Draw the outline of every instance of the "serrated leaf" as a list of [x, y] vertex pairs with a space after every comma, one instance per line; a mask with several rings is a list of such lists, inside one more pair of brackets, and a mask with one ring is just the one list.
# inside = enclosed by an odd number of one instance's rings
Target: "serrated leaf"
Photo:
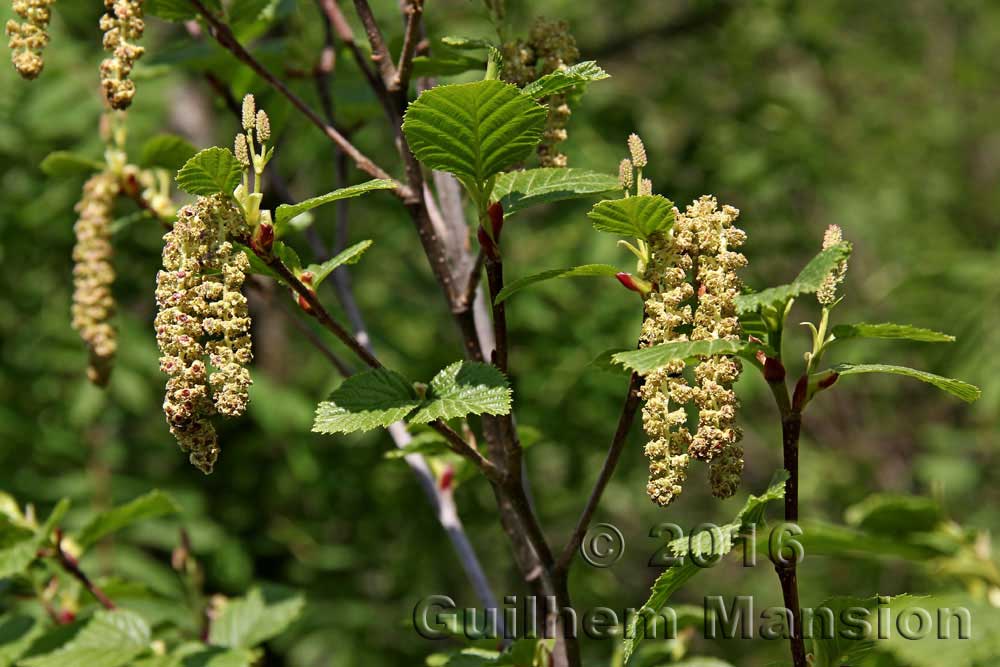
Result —
[[876, 324], [864, 323], [834, 326], [831, 331], [836, 340], [855, 338], [898, 339], [925, 342], [954, 342], [956, 337], [929, 329], [912, 326], [889, 323], [880, 323]]
[[[818, 608], [832, 610], [834, 618], [834, 628], [825, 635], [820, 630], [827, 630], [818, 619], [812, 641], [813, 667], [858, 667], [865, 656], [875, 648], [876, 640], [872, 632], [878, 621], [876, 614], [879, 603], [878, 597], [863, 598], [838, 596], [823, 601]], [[907, 594], [888, 599], [888, 607], [900, 606], [915, 599]], [[869, 622], [869, 627], [865, 628], [844, 617], [845, 613], [857, 618], [866, 618]], [[865, 629], [869, 630], [869, 634], [862, 634]]]
[[801, 294], [814, 293], [818, 290], [826, 276], [843, 260], [849, 257], [851, 250], [851, 243], [843, 242], [822, 251], [814, 257], [791, 283], [766, 289], [755, 293], [736, 296], [737, 309], [739, 314], [755, 312], [764, 307], [776, 307]]
[[851, 525], [870, 533], [888, 536], [933, 531], [946, 517], [939, 503], [930, 498], [900, 494], [886, 494], [881, 493], [872, 495], [847, 509], [845, 513], [845, 520]]
[[376, 369], [353, 375], [346, 380], [330, 395], [329, 400], [319, 404], [312, 431], [329, 434], [363, 431], [386, 426], [402, 419], [421, 404], [411, 384], [403, 376], [387, 369]]
[[439, 419], [446, 420], [474, 414], [504, 415], [509, 413], [511, 405], [511, 391], [506, 377], [496, 367], [489, 364], [460, 361], [450, 365], [441, 371], [432, 379], [428, 393], [428, 399], [418, 412], [411, 418], [410, 423], [428, 423]]
[[423, 92], [406, 110], [403, 128], [408, 143], [415, 156], [429, 168], [451, 173], [479, 188], [492, 176], [529, 157], [540, 140], [547, 116], [546, 108], [519, 93], [515, 86], [494, 79], [470, 83], [439, 86]]
[[470, 72], [482, 72], [486, 66], [486, 59], [482, 57], [477, 57], [460, 53], [452, 53], [442, 50], [432, 56], [416, 56], [413, 60], [413, 76], [425, 77], [454, 76]]
[[974, 402], [980, 397], [981, 391], [978, 387], [962, 381], [906, 367], [882, 364], [858, 364], [842, 363], [825, 372], [834, 371], [842, 376], [869, 373], [882, 373], [899, 375], [909, 377], [930, 384], [967, 402]]
[[12, 524], [9, 518], [0, 519], [0, 536], [3, 540], [0, 544], [0, 579], [23, 573], [37, 557], [38, 550], [49, 542], [50, 537], [55, 527], [63, 518], [71, 505], [68, 499], [62, 499], [57, 504], [41, 527], [33, 531], [26, 531], [24, 526]]
[[564, 200], [608, 193], [620, 189], [617, 176], [584, 169], [556, 168], [539, 168], [502, 173], [498, 176], [491, 197], [501, 203], [506, 216], [532, 206]]
[[294, 273], [296, 273], [301, 270], [301, 260], [297, 253], [292, 247], [285, 243], [280, 241], [274, 241], [272, 248], [272, 254]]
[[[144, 7], [144, 13], [169, 21], [180, 22], [195, 18], [199, 15], [189, 0], [146, 0]], [[202, 3], [209, 9], [222, 12], [218, 0], [206, 0]]]
[[98, 514], [84, 527], [76, 537], [76, 541], [84, 551], [109, 534], [116, 532], [136, 522], [169, 514], [179, 513], [182, 509], [170, 496], [159, 490], [154, 490], [137, 498], [126, 504]]
[[414, 436], [409, 444], [401, 448], [398, 447], [385, 453], [383, 458], [390, 459], [400, 459], [412, 454], [419, 454], [425, 456], [437, 456], [449, 453], [451, 451], [446, 440], [438, 433], [431, 431], [432, 432], [420, 433]]
[[173, 172], [177, 171], [189, 160], [197, 154], [197, 149], [188, 141], [182, 137], [170, 134], [164, 134], [152, 138], [145, 143], [141, 151], [139, 163], [142, 167], [150, 168], [157, 167], [167, 169]]
[[312, 286], [316, 289], [338, 266], [356, 264], [364, 253], [374, 242], [370, 240], [365, 240], [347, 248], [332, 258], [321, 264], [310, 264], [305, 270], [313, 273]]
[[293, 218], [305, 212], [326, 204], [339, 200], [356, 197], [369, 192], [377, 190], [395, 189], [395, 182], [385, 179], [375, 179], [360, 184], [343, 188], [293, 204], [283, 204], [277, 207], [275, 214], [275, 224], [279, 229]]
[[9, 667], [14, 664], [16, 660], [26, 653], [36, 639], [45, 633], [43, 624], [37, 619], [30, 616], [17, 614], [8, 614], [0, 618], [0, 666]]
[[590, 264], [570, 268], [549, 270], [520, 278], [506, 285], [496, 297], [495, 303], [499, 304], [515, 293], [531, 285], [548, 280], [559, 278], [580, 277], [601, 277], [614, 276], [620, 271], [616, 267], [604, 264]]
[[[734, 521], [720, 527], [723, 535], [731, 539], [713, 540], [706, 532], [700, 533], [697, 541], [684, 538], [671, 542], [670, 546], [676, 556], [688, 556], [693, 546], [697, 546], [696, 553], [703, 557], [709, 556], [724, 557], [733, 547], [732, 535], [738, 533], [743, 526], [755, 525], [761, 523], [767, 503], [784, 498], [784, 484], [788, 476], [787, 471], [782, 470], [774, 475], [767, 490], [759, 496], [750, 496]], [[632, 619], [625, 631], [623, 643], [623, 664], [627, 663], [644, 637], [647, 624], [641, 621], [650, 614], [655, 614], [663, 608], [673, 593], [698, 573], [704, 571], [692, 558], [685, 558], [683, 564], [671, 567], [663, 572], [653, 585], [649, 599]]]
[[653, 234], [667, 231], [674, 223], [673, 202], [660, 195], [643, 195], [602, 201], [595, 205], [588, 214], [596, 230], [628, 237], [647, 239]]
[[105, 163], [95, 160], [67, 151], [56, 151], [47, 155], [40, 164], [41, 170], [47, 175], [55, 177], [86, 175], [106, 169]]
[[559, 70], [546, 75], [529, 84], [522, 89], [522, 94], [536, 99], [540, 99], [570, 88], [586, 83], [606, 79], [610, 76], [593, 61], [584, 61], [571, 66], [563, 70]]
[[304, 608], [305, 600], [301, 595], [292, 595], [277, 599], [268, 600], [260, 589], [254, 588], [244, 597], [229, 600], [212, 623], [208, 641], [211, 645], [233, 648], [252, 648], [280, 634], [298, 618]]
[[123, 667], [129, 664], [139, 655], [148, 649], [151, 638], [150, 628], [140, 616], [128, 610], [99, 610], [73, 638], [55, 651], [19, 661], [21, 667], [66, 667], [70, 665], [85, 665], [89, 667]]
[[231, 195], [239, 183], [244, 169], [235, 156], [226, 148], [212, 147], [201, 151], [187, 161], [177, 174], [176, 181], [180, 189], [190, 194], [210, 196], [219, 193]]
[[[195, 650], [188, 652], [176, 663], [176, 667], [253, 667], [260, 659], [260, 651], [245, 649], [228, 649], [217, 647], [206, 647], [202, 646]], [[169, 663], [163, 667], [175, 667], [174, 665]], [[157, 665], [153, 667], [161, 667]]]
[[703, 356], [739, 354], [753, 347], [752, 343], [740, 340], [714, 340], [682, 341], [661, 344], [645, 348], [615, 353], [612, 358], [615, 362], [641, 374], [646, 374], [673, 361], [691, 359]]

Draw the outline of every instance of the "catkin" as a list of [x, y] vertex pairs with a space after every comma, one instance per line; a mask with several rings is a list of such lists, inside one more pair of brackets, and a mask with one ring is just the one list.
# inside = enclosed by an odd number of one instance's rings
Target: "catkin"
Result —
[[[843, 259], [837, 265], [824, 279], [816, 294], [817, 301], [824, 306], [831, 306], [836, 300], [837, 289], [845, 278], [847, 269], [847, 260]], [[841, 228], [837, 225], [830, 225], [825, 232], [822, 247], [823, 251], [829, 249], [839, 244], [844, 240]]]
[[100, 20], [100, 28], [104, 32], [103, 45], [105, 50], [111, 52], [112, 56], [104, 60], [100, 66], [101, 82], [107, 101], [115, 109], [122, 110], [131, 106], [135, 93], [135, 84], [129, 77], [137, 60], [144, 54], [144, 48], [136, 44], [144, 32], [143, 7], [143, 0], [105, 0], [106, 13]]
[[[514, 40], [503, 45], [501, 50], [504, 58], [502, 78], [509, 83], [524, 86], [547, 74], [564, 69], [576, 62], [580, 54], [566, 21], [554, 21], [538, 18], [532, 27], [528, 40]], [[541, 143], [537, 147], [542, 167], [566, 167], [569, 159], [559, 151], [559, 145], [568, 138], [566, 127], [570, 118], [569, 94], [563, 93], [549, 96], [542, 101], [548, 105], [549, 112]]]
[[182, 208], [173, 229], [164, 236], [163, 269], [157, 275], [156, 301], [159, 309], [155, 322], [157, 340], [161, 351], [160, 368], [169, 376], [163, 407], [171, 431], [182, 449], [190, 454], [190, 462], [207, 474], [212, 470], [220, 451], [217, 435], [211, 419], [214, 415], [237, 416], [245, 411], [251, 379], [246, 365], [251, 361], [250, 321], [245, 297], [239, 292], [250, 266], [246, 256], [226, 240], [227, 236], [246, 237], [248, 230], [240, 212], [227, 197], [200, 197], [194, 204]]
[[51, 13], [55, 0], [13, 0], [12, 9], [22, 19], [21, 23], [13, 19], [7, 22], [5, 30], [9, 40], [8, 45], [12, 52], [12, 63], [22, 78], [29, 80], [37, 78], [44, 68], [43, 51], [49, 42], [48, 25], [51, 19]]
[[103, 386], [108, 382], [117, 348], [117, 333], [111, 321], [115, 311], [112, 287], [115, 275], [112, 263], [111, 224], [114, 201], [119, 189], [117, 176], [108, 172], [101, 172], [91, 177], [84, 185], [82, 198], [76, 207], [79, 217], [74, 226], [76, 241], [72, 255], [74, 263], [73, 274], [74, 289], [72, 307], [72, 325], [87, 345], [89, 352], [88, 378], [96, 385]]
[[[737, 340], [740, 331], [735, 301], [741, 285], [735, 271], [747, 264], [744, 256], [735, 250], [745, 241], [745, 233], [732, 225], [740, 212], [731, 206], [719, 207], [714, 197], [704, 196], [689, 206], [683, 214], [675, 209], [675, 223], [672, 231], [650, 239], [650, 260], [645, 277], [654, 287], [645, 302], [645, 316], [640, 343], [640, 347], [687, 340]], [[646, 490], [654, 502], [664, 507], [680, 494], [691, 458], [709, 463], [712, 494], [723, 499], [736, 493], [743, 468], [743, 452], [738, 443], [742, 435], [735, 422], [738, 401], [732, 387], [742, 369], [739, 359], [729, 356], [707, 356], [695, 366], [693, 387], [684, 377], [685, 362], [678, 360], [647, 375], [641, 395], [646, 401], [643, 411], [643, 427], [651, 439], [644, 450], [650, 461], [650, 479]], [[646, 162], [641, 140], [630, 138], [629, 144], [633, 164]], [[692, 434], [688, 427], [688, 408], [697, 408], [697, 425]], [[649, 184], [639, 194], [649, 194]]]

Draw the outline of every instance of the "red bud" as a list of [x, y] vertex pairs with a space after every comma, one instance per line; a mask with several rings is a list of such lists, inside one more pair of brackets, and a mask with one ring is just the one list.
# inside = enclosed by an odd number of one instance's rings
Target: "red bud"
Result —
[[796, 411], [801, 411], [805, 404], [807, 396], [808, 382], [807, 376], [801, 376], [797, 382], [794, 389], [792, 401], [792, 408]]
[[64, 609], [60, 611], [57, 615], [57, 622], [62, 625], [67, 625], [72, 623], [76, 620], [76, 615], [73, 611]]
[[455, 472], [453, 466], [449, 465], [446, 465], [440, 476], [438, 484], [440, 489], [443, 491], [449, 491], [453, 487]]
[[[295, 293], [299, 307], [306, 313], [312, 314], [313, 310], [307, 299], [301, 294]], [[315, 295], [314, 291], [312, 295]]]
[[699, 299], [704, 296], [707, 292], [707, 288], [705, 284], [700, 284], [698, 290], [698, 297]]
[[480, 226], [477, 233], [477, 237], [484, 252], [489, 258], [495, 260], [499, 258], [499, 251], [497, 246], [493, 239], [489, 235], [486, 230]]
[[826, 389], [832, 386], [836, 383], [839, 378], [839, 373], [833, 372], [828, 376], [820, 380], [817, 385], [819, 389]]
[[624, 272], [620, 272], [615, 275], [616, 277], [623, 286], [632, 291], [641, 293], [641, 291], [636, 284], [631, 274]]
[[488, 214], [490, 218], [492, 235], [495, 240], [499, 242], [504, 220], [504, 211], [501, 202], [495, 202], [488, 207]]
[[274, 240], [274, 227], [271, 223], [262, 222], [255, 230], [251, 242], [252, 248], [259, 254], [269, 255], [272, 249]]
[[770, 383], [784, 382], [786, 375], [786, 371], [782, 363], [777, 358], [771, 357], [767, 357], [764, 363], [764, 374], [765, 380]]

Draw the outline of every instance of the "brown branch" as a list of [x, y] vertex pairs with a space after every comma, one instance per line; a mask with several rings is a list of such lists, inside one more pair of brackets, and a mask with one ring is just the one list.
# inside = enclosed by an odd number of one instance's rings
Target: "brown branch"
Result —
[[407, 91], [413, 69], [413, 61], [421, 35], [421, 20], [423, 12], [423, 0], [407, 0], [404, 12], [406, 16], [406, 24], [403, 44], [395, 74], [388, 88], [392, 91]]
[[[358, 149], [338, 131], [323, 121], [318, 114], [267, 69], [242, 46], [229, 27], [210, 12], [200, 0], [189, 0], [204, 18], [211, 28], [211, 33], [218, 43], [251, 69], [286, 98], [332, 141], [352, 159], [359, 169], [376, 178], [394, 180], [391, 176]], [[408, 195], [407, 188], [398, 182], [394, 192], [403, 199]]]
[[493, 324], [495, 340], [495, 347], [493, 362], [504, 374], [508, 373], [508, 341], [505, 302], [496, 303], [496, 299], [503, 287], [503, 266], [501, 260], [487, 257], [486, 262], [486, 269], [491, 305], [493, 313]]
[[396, 70], [382, 34], [371, 8], [367, 0], [354, 0], [354, 5], [363, 25], [373, 52], [371, 58], [379, 69], [383, 83], [388, 88], [396, 75]]
[[62, 543], [63, 535], [62, 530], [57, 528], [55, 532], [55, 558], [63, 569], [74, 578], [78, 580], [105, 609], [113, 610], [117, 607], [110, 598], [81, 569], [77, 560], [63, 549]]
[[634, 421], [640, 402], [640, 389], [643, 383], [642, 377], [637, 373], [633, 373], [615, 432], [599, 475], [585, 507], [568, 542], [562, 552], [555, 566], [557, 572], [567, 572], [574, 556], [581, 543], [606, 487], [612, 476], [625, 446], [628, 434]]

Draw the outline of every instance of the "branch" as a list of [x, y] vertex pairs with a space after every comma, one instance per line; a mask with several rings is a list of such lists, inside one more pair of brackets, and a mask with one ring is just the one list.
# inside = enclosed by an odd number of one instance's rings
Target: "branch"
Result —
[[[235, 37], [228, 25], [218, 19], [205, 7], [201, 0], [189, 0], [204, 18], [211, 28], [211, 33], [218, 43], [233, 54], [236, 58], [244, 63], [286, 98], [332, 141], [354, 161], [358, 168], [375, 178], [393, 180], [391, 176], [358, 149], [339, 132], [323, 121], [319, 115], [268, 70], [245, 49]], [[405, 198], [408, 193], [404, 184], [398, 183], [394, 191], [398, 197]]]
[[420, 37], [420, 25], [423, 12], [423, 0], [407, 0], [404, 12], [406, 16], [406, 24], [403, 44], [395, 74], [388, 88], [392, 91], [408, 91], [413, 66], [413, 60]]
[[371, 58], [376, 64], [380, 71], [383, 82], [388, 89], [396, 76], [396, 70], [380, 29], [367, 0], [354, 0], [354, 5], [363, 25], [373, 52]]
[[562, 552], [555, 566], [558, 572], [567, 572], [574, 555], [580, 545], [605, 489], [613, 474], [625, 446], [628, 434], [637, 412], [640, 401], [639, 391], [643, 383], [643, 378], [634, 372], [631, 377], [627, 393], [617, 426], [606, 456], [605, 460], [594, 487], [572, 535]]
[[105, 609], [112, 610], [116, 609], [116, 605], [111, 600], [81, 569], [77, 560], [63, 549], [62, 543], [63, 535], [62, 530], [57, 528], [55, 532], [55, 558], [63, 569], [82, 584]]

